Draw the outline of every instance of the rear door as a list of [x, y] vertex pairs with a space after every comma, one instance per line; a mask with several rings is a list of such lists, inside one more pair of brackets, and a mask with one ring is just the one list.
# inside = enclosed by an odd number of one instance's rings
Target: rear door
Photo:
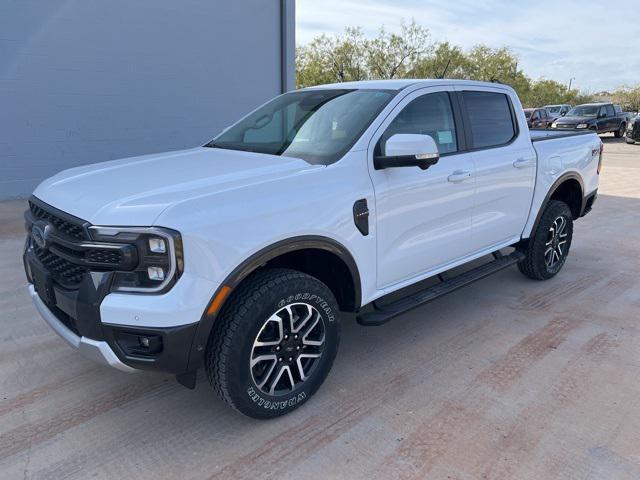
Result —
[[468, 90], [459, 87], [468, 142], [472, 151], [476, 172], [476, 191], [472, 218], [474, 243], [478, 251], [499, 246], [519, 240], [527, 220], [533, 194], [537, 158], [527, 130], [519, 128], [519, 124], [525, 126], [523, 113], [518, 103], [518, 114], [507, 90], [489, 87], [474, 87]]
[[[377, 232], [378, 287], [382, 288], [424, 275], [430, 271], [448, 264], [467, 255], [473, 248], [471, 219], [474, 193], [474, 168], [472, 154], [463, 151], [464, 140], [459, 109], [455, 95], [445, 87], [430, 87], [410, 93], [400, 102], [374, 135], [369, 148], [369, 169], [375, 192]], [[383, 154], [385, 143], [393, 134], [429, 134], [438, 145], [440, 156], [438, 163], [425, 170], [414, 167], [400, 167], [374, 170], [373, 155]]]
[[609, 131], [614, 131], [618, 130], [620, 122], [621, 116], [619, 116], [612, 105], [607, 105], [606, 108], [607, 118], [608, 122], [607, 123]]

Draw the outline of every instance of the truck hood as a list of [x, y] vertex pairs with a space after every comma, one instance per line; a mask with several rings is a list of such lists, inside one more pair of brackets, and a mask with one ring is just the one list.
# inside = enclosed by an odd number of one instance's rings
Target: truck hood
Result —
[[559, 124], [570, 125], [582, 123], [587, 123], [592, 122], [597, 119], [593, 117], [571, 116], [563, 116], [565, 117], [560, 117], [556, 119], [556, 123]]
[[96, 225], [139, 226], [150, 226], [167, 207], [198, 196], [214, 193], [297, 174], [303, 171], [324, 167], [311, 165], [301, 159], [256, 153], [200, 147], [193, 149], [128, 158], [69, 169], [59, 173], [41, 183], [34, 192], [34, 196], [56, 208]]

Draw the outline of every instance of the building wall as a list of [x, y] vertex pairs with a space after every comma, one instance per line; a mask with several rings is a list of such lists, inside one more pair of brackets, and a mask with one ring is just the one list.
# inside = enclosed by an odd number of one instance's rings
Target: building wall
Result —
[[186, 148], [203, 144], [228, 124], [269, 98], [294, 85], [294, 0], [46, 0], [7, 0], [0, 3], [0, 199], [27, 196], [41, 180], [61, 170], [75, 166], [140, 154]]

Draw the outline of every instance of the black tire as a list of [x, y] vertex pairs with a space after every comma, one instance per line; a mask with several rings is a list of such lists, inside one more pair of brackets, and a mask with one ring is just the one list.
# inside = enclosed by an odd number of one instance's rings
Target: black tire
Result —
[[634, 140], [628, 137], [625, 137], [625, 140], [627, 144], [634, 144], [635, 142]]
[[[340, 335], [339, 309], [331, 290], [316, 278], [294, 270], [275, 268], [258, 271], [244, 281], [224, 306], [209, 339], [205, 359], [205, 370], [212, 386], [220, 398], [240, 412], [250, 417], [262, 419], [280, 416], [288, 413], [307, 401], [326, 379], [336, 357]], [[261, 357], [277, 357], [277, 361], [269, 359], [250, 366], [251, 361]], [[256, 346], [257, 342], [273, 344], [279, 340], [272, 337], [267, 340], [267, 335], [275, 335], [281, 340], [278, 345]], [[323, 342], [321, 346], [307, 345], [312, 335], [316, 335], [314, 343]], [[307, 318], [306, 312], [313, 316], [305, 323], [296, 323], [296, 319]], [[254, 377], [259, 374], [258, 381], [272, 380], [261, 388]], [[266, 389], [276, 381], [272, 394]], [[305, 332], [311, 322], [317, 325]], [[319, 353], [319, 358], [307, 358]], [[285, 316], [290, 313], [291, 321]], [[301, 369], [306, 378], [302, 379]]]
[[617, 131], [614, 132], [615, 139], [616, 138], [621, 138], [623, 137], [625, 133], [626, 127], [625, 123], [622, 123]]
[[[573, 231], [573, 216], [570, 209], [564, 202], [552, 200], [547, 205], [541, 217], [538, 225], [531, 237], [521, 249], [526, 257], [518, 263], [518, 268], [525, 276], [537, 280], [548, 280], [557, 274], [563, 266], [569, 253]], [[562, 225], [562, 221], [557, 219], [563, 219], [565, 223], [561, 234], [567, 234], [561, 237], [552, 232], [558, 232], [561, 228], [554, 228]], [[553, 249], [556, 253], [551, 252], [551, 258], [555, 263], [549, 262], [549, 248]], [[557, 253], [558, 248], [562, 255]]]

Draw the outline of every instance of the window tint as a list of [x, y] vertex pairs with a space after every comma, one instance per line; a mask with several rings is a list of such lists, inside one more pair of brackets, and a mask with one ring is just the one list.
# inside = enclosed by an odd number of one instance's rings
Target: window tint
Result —
[[502, 145], [507, 143], [514, 138], [516, 132], [512, 116], [508, 97], [503, 94], [489, 92], [465, 91], [463, 94], [464, 104], [469, 116], [473, 144], [473, 148], [483, 148]]
[[615, 116], [615, 111], [612, 105], [608, 105], [607, 104], [606, 109], [607, 116]]
[[396, 117], [388, 127], [381, 139], [381, 144], [385, 143], [388, 138], [395, 134], [421, 134], [430, 135], [436, 143], [440, 154], [455, 152], [458, 150], [455, 124], [449, 96], [445, 91], [421, 96], [409, 103]]

